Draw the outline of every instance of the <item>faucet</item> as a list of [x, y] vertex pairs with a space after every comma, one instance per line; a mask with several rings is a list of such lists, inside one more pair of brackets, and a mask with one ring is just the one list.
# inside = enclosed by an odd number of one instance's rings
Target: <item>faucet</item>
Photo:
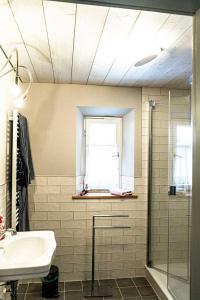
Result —
[[0, 234], [0, 240], [5, 237], [6, 232], [10, 232], [12, 236], [16, 235], [17, 233], [16, 229], [10, 228], [3, 230]]

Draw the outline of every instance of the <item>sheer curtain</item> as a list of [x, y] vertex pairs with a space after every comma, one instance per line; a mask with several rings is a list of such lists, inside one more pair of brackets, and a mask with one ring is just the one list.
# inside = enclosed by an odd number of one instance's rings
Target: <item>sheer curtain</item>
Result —
[[86, 119], [86, 176], [85, 181], [88, 185], [89, 189], [107, 189], [119, 187], [119, 153], [120, 151], [118, 143], [118, 124], [115, 120], [111, 120]]
[[191, 186], [192, 182], [192, 130], [191, 126], [177, 126], [177, 136], [176, 149], [174, 157], [174, 182], [177, 187], [182, 189], [186, 186]]

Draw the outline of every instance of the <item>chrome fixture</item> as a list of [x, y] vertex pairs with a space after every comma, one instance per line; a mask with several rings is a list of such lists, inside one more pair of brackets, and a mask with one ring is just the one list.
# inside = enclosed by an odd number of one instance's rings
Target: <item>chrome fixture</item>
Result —
[[[0, 44], [0, 48], [2, 52], [6, 58], [6, 62], [4, 64], [0, 69], [0, 78], [4, 77], [5, 76], [14, 71], [15, 75], [15, 80], [14, 84], [12, 88], [12, 94], [16, 101], [16, 106], [20, 107], [23, 103], [23, 101], [27, 99], [27, 96], [31, 86], [33, 79], [32, 74], [28, 68], [22, 65], [19, 65], [19, 57], [18, 50], [19, 49], [15, 48], [12, 50], [10, 55], [8, 57], [7, 55], [1, 45]], [[19, 70], [21, 69], [25, 70], [28, 76], [29, 80], [28, 85], [24, 92], [20, 86], [20, 81], [22, 84], [22, 81], [19, 75]], [[13, 57], [14, 54], [15, 56], [16, 65], [15, 67], [11, 61], [11, 60]], [[11, 65], [11, 69], [7, 70], [5, 70], [5, 69], [9, 63], [10, 67]]]
[[5, 238], [6, 231], [7, 232], [11, 233], [12, 236], [17, 235], [17, 231], [16, 230], [12, 228], [10, 228], [3, 230], [0, 234], [0, 240], [4, 238]]

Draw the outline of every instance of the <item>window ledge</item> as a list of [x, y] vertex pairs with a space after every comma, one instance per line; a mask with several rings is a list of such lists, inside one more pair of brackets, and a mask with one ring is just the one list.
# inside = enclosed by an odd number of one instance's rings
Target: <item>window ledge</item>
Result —
[[83, 196], [78, 195], [77, 193], [77, 195], [73, 195], [72, 198], [73, 200], [84, 199], [137, 199], [138, 197], [138, 196], [134, 194], [132, 195], [125, 196], [113, 195], [109, 193], [89, 193]]

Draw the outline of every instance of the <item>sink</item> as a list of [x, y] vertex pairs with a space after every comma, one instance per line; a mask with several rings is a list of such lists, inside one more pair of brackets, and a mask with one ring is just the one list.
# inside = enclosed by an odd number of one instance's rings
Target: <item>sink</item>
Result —
[[31, 231], [27, 232], [19, 232], [14, 236], [7, 232], [4, 240], [0, 241], [0, 281], [9, 281], [23, 279], [44, 277], [49, 273], [50, 267], [55, 254], [56, 246], [55, 236], [53, 231]]

